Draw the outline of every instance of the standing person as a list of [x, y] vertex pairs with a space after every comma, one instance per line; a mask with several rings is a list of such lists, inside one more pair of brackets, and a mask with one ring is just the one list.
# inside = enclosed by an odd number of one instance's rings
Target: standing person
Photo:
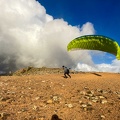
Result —
[[70, 73], [69, 75], [70, 72], [68, 68], [64, 66], [61, 67], [64, 69], [64, 77], [67, 78], [67, 74], [71, 79]]

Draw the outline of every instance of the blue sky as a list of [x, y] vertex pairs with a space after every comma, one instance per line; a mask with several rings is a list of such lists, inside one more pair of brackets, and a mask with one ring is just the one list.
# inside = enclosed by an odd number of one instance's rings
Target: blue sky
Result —
[[[87, 22], [91, 22], [94, 26], [96, 33], [97, 34], [107, 36], [113, 39], [119, 43], [120, 45], [120, 12], [119, 14], [120, 8], [120, 0], [48, 0], [50, 1], [42, 0], [38, 0], [45, 8], [46, 9], [46, 13], [52, 15], [55, 19], [59, 18], [63, 18], [64, 20], [68, 22], [68, 24], [75, 26], [80, 25], [80, 26]], [[93, 56], [94, 62], [97, 63], [104, 62], [111, 63], [111, 59], [108, 59], [107, 57], [104, 59], [99, 59], [95, 56]]]
[[45, 8], [47, 13], [51, 15], [55, 18], [62, 18], [70, 24], [73, 25], [81, 25], [89, 21], [89, 22], [93, 23], [94, 27], [96, 31], [96, 34], [104, 35], [114, 39], [115, 40], [120, 43], [120, 6], [120, 0], [48, 0], [38, 0]]

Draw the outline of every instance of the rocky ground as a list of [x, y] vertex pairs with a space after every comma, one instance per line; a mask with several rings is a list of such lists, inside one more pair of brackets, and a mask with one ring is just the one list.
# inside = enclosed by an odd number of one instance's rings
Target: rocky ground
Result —
[[71, 71], [72, 78], [64, 78], [62, 69], [50, 68], [39, 68], [35, 69], [35, 68], [28, 67], [28, 68], [20, 70], [16, 72], [11, 76], [0, 76], [0, 120], [120, 120], [120, 74], [110, 73], [86, 73], [82, 72], [76, 73], [78, 72]]

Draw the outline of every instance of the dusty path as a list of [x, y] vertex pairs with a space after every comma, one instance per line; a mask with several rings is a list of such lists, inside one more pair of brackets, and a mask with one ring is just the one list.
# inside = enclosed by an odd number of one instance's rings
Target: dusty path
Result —
[[60, 74], [47, 74], [39, 75], [17, 76], [0, 76], [0, 120], [51, 120], [52, 115], [56, 114], [57, 116], [63, 120], [105, 120], [120, 120], [120, 74], [100, 73], [85, 73], [71, 74], [72, 78], [66, 78], [68, 79], [63, 78], [63, 73], [58, 73]]

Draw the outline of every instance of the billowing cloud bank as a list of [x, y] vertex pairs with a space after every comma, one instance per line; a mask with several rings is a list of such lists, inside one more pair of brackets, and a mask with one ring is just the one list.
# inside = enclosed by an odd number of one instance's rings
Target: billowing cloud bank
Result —
[[[88, 22], [83, 25], [80, 27], [76, 26], [72, 26], [62, 19], [55, 19], [50, 15], [47, 14], [45, 8], [39, 3], [35, 0], [0, 0], [0, 13], [0, 71], [4, 71], [15, 70], [20, 68], [29, 66], [40, 67], [46, 66], [47, 67], [60, 67], [63, 65], [69, 66], [75, 68], [77, 65], [77, 69], [78, 69], [80, 64], [78, 64], [79, 62], [80, 61], [87, 65], [92, 66], [90, 67], [95, 66], [92, 60], [92, 58], [88, 51], [81, 51], [67, 52], [66, 47], [69, 42], [76, 37], [87, 34], [94, 34], [95, 32], [94, 28], [92, 23]], [[103, 68], [97, 67], [102, 70]], [[119, 64], [120, 66], [120, 63], [115, 63]], [[110, 67], [112, 67], [111, 64]]]
[[[77, 71], [82, 71], [87, 72], [85, 71], [90, 72], [105, 72], [118, 73], [120, 72], [120, 66], [119, 67], [117, 63], [115, 66], [114, 62], [115, 62], [114, 60], [112, 64], [106, 64], [102, 63], [104, 64], [99, 64], [92, 66], [91, 66], [87, 64], [82, 64], [78, 63], [77, 67], [74, 69]], [[120, 62], [118, 63], [120, 64]]]

